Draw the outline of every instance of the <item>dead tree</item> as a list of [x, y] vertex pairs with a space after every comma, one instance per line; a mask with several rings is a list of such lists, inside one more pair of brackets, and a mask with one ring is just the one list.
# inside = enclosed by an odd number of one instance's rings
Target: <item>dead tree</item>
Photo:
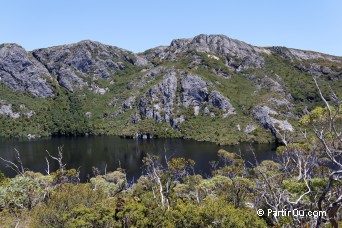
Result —
[[326, 211], [328, 218], [325, 218], [321, 215], [317, 217], [316, 223], [316, 227], [320, 227], [322, 223], [328, 219], [333, 227], [338, 227], [337, 218], [338, 211], [342, 204], [342, 195], [341, 182], [336, 190], [333, 188], [335, 184], [342, 181], [342, 135], [341, 131], [337, 127], [335, 123], [341, 119], [341, 110], [340, 112], [341, 103], [340, 99], [337, 97], [335, 93], [332, 93], [333, 102], [335, 102], [335, 106], [331, 106], [324, 96], [318, 84], [316, 77], [313, 77], [316, 87], [319, 93], [320, 97], [324, 103], [326, 109], [326, 113], [323, 113], [323, 117], [320, 126], [316, 125], [314, 120], [311, 121], [315, 134], [319, 141], [323, 151], [326, 156], [336, 168], [335, 170], [330, 173], [329, 178], [328, 184], [321, 194], [317, 202], [317, 208], [321, 211]]
[[[145, 167], [145, 171], [148, 177], [151, 182], [151, 189], [155, 200], [158, 202], [158, 195], [160, 199], [161, 208], [162, 207], [168, 206], [166, 207], [169, 208], [169, 203], [167, 198], [165, 197], [164, 192], [164, 188], [162, 182], [162, 176], [163, 172], [162, 167], [159, 161], [158, 162], [159, 157], [157, 156], [153, 156], [149, 154], [146, 155], [148, 156], [144, 158], [143, 162]], [[157, 192], [159, 193], [157, 195], [156, 191]]]
[[9, 160], [5, 159], [1, 157], [0, 158], [0, 159], [6, 163], [6, 167], [10, 168], [11, 169], [19, 175], [22, 175], [29, 169], [25, 168], [24, 168], [19, 151], [17, 149], [13, 149], [15, 150], [15, 156], [16, 162], [13, 162]]
[[[52, 158], [52, 159], [57, 161], [59, 165], [59, 169], [62, 171], [64, 171], [66, 166], [66, 164], [63, 164], [63, 148], [64, 147], [60, 146], [58, 148], [58, 156], [56, 157], [52, 156], [46, 149], [46, 151], [49, 157]], [[48, 159], [46, 159], [48, 167], [49, 170], [49, 164]]]

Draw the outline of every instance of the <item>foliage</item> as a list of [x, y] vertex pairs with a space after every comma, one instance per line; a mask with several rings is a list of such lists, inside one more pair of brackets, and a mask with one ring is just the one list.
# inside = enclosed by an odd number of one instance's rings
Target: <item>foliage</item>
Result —
[[104, 175], [99, 175], [90, 179], [90, 181], [92, 188], [96, 190], [99, 189], [105, 193], [109, 197], [114, 196], [119, 192], [123, 190], [127, 183], [126, 176], [125, 174], [119, 171], [113, 171], [115, 172], [108, 173]]
[[46, 186], [42, 185], [37, 179], [25, 176], [18, 176], [12, 179], [8, 184], [0, 186], [0, 208], [2, 208], [10, 210], [28, 208], [32, 208], [44, 200], [49, 190]]
[[[218, 153], [220, 160], [217, 164], [221, 165], [213, 170], [214, 176], [209, 178], [205, 178], [193, 172], [194, 161], [183, 158], [173, 158], [163, 164], [157, 156], [149, 156], [144, 159], [145, 169], [145, 174], [140, 177], [137, 182], [129, 186], [122, 170], [111, 172], [91, 178], [90, 183], [80, 183], [72, 179], [79, 177], [76, 170], [60, 170], [45, 176], [39, 173], [27, 172], [14, 178], [0, 186], [0, 225], [22, 223], [29, 227], [154, 227], [158, 226], [169, 227], [264, 227], [271, 224], [286, 225], [293, 224], [293, 220], [283, 217], [275, 223], [268, 216], [263, 219], [258, 217], [254, 209], [267, 207], [261, 196], [263, 189], [261, 184], [265, 179], [271, 188], [277, 191], [281, 190], [280, 195], [287, 195], [289, 200], [294, 200], [307, 191], [307, 186], [303, 180], [298, 181], [286, 172], [282, 172], [283, 168], [281, 163], [265, 160], [253, 169], [245, 169], [243, 161], [234, 154], [221, 149]], [[312, 191], [301, 200], [301, 205], [312, 210], [316, 209], [311, 201], [318, 197], [320, 193], [328, 183], [328, 178], [310, 178], [310, 185]], [[309, 149], [305, 144], [293, 144], [295, 148]], [[228, 175], [221, 175], [224, 169], [233, 168]], [[279, 148], [281, 154], [292, 146], [288, 148]], [[256, 203], [256, 208], [249, 208], [252, 203]], [[334, 184], [335, 189], [341, 188], [338, 184]]]
[[4, 182], [6, 181], [6, 177], [0, 170], [0, 185]]
[[79, 178], [79, 174], [77, 170], [73, 169], [67, 170], [59, 169], [55, 172], [50, 174], [53, 179], [53, 185], [63, 184], [67, 183], [71, 183], [75, 184], [79, 183], [80, 179]]
[[[100, 216], [97, 218], [104, 219], [106, 215], [101, 213], [102, 207], [98, 208], [100, 211], [94, 209], [89, 211], [82, 209], [96, 207], [97, 203], [104, 201], [104, 194], [100, 191], [93, 191], [88, 184], [74, 185], [68, 183], [63, 185], [62, 185], [54, 191], [52, 193], [49, 199], [46, 204], [42, 204], [34, 209], [32, 213], [34, 227], [65, 227], [67, 224], [70, 228], [73, 225], [78, 225], [83, 222], [92, 222], [92, 217]], [[93, 213], [88, 220], [84, 217], [88, 214], [89, 214]]]

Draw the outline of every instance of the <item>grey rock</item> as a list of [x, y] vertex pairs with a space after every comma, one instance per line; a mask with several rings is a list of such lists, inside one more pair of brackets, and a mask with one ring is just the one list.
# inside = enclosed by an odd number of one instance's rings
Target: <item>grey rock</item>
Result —
[[82, 78], [78, 77], [75, 73], [64, 68], [61, 68], [55, 71], [54, 71], [57, 77], [57, 80], [60, 85], [61, 86], [65, 88], [71, 92], [73, 92], [75, 87], [80, 89], [87, 85], [87, 84]]
[[183, 123], [185, 120], [184, 116], [182, 115], [178, 117], [173, 119], [170, 119], [170, 123], [173, 128], [178, 129], [179, 129], [179, 124]]
[[285, 106], [289, 107], [293, 105], [289, 102], [289, 101], [284, 98], [285, 99], [270, 98], [269, 101], [275, 103], [277, 107], [278, 106]]
[[200, 110], [200, 106], [194, 106], [194, 115], [197, 116], [198, 116]]
[[341, 60], [334, 56], [329, 55], [315, 52], [309, 51], [300, 50], [296, 49], [288, 49], [294, 57], [295, 56], [297, 59], [302, 60], [308, 60], [317, 59], [321, 59], [333, 62], [337, 62], [341, 63]]
[[127, 109], [132, 109], [133, 106], [136, 99], [136, 98], [135, 96], [131, 96], [123, 102], [122, 107], [124, 110]]
[[182, 74], [183, 78], [181, 81], [182, 91], [183, 97], [182, 104], [187, 108], [190, 106], [201, 106], [204, 102], [208, 101], [208, 88], [206, 87], [206, 83], [203, 79], [198, 76], [186, 73]]
[[224, 112], [224, 114], [229, 114], [224, 116], [226, 117], [231, 114], [235, 114], [235, 110], [230, 101], [227, 97], [223, 96], [222, 94], [215, 90], [212, 90], [209, 97], [209, 104], [210, 102], [213, 106], [218, 108]]
[[145, 57], [143, 58], [152, 61], [157, 58], [161, 59], [159, 60], [165, 60], [163, 59], [169, 58], [170, 53], [168, 51], [169, 47], [165, 46], [158, 46], [160, 47], [153, 48], [145, 51], [145, 52], [139, 55]]
[[[296, 65], [295, 67], [303, 72], [313, 74], [311, 75], [317, 76], [321, 75], [322, 72], [321, 67], [319, 64], [313, 63], [311, 64], [310, 65], [310, 66], [301, 65], [300, 63], [300, 65]], [[326, 70], [327, 72], [327, 69]]]
[[171, 71], [166, 69], [163, 67], [154, 67], [156, 68], [152, 68], [149, 72], [145, 74], [141, 77], [139, 77], [131, 81], [126, 87], [127, 89], [132, 90], [143, 90], [147, 84], [148, 84], [156, 80], [157, 75], [162, 72], [166, 73], [167, 75], [167, 71]]
[[238, 131], [241, 131], [241, 127], [239, 123], [237, 126], [236, 126]]
[[159, 111], [154, 111], [154, 115], [153, 115], [155, 120], [157, 121], [155, 122], [161, 123], [163, 121], [163, 117], [162, 119], [161, 115]]
[[285, 47], [274, 46], [273, 49], [273, 50], [283, 58], [291, 62], [293, 62], [292, 54], [291, 53], [289, 49]]
[[278, 114], [267, 106], [258, 106], [253, 109], [253, 117], [258, 121], [267, 129], [274, 130], [273, 127], [273, 125], [270, 118], [270, 114]]
[[252, 132], [256, 129], [257, 129], [257, 126], [253, 124], [248, 124], [245, 128], [244, 133], [248, 134]]
[[105, 87], [107, 88], [101, 88], [97, 86], [96, 86], [94, 90], [94, 93], [97, 94], [103, 95], [104, 94], [109, 91], [109, 88]]
[[243, 42], [229, 38], [223, 35], [206, 35], [202, 34], [195, 37], [191, 39], [177, 39], [172, 41], [170, 46], [170, 50], [176, 53], [178, 52], [182, 52], [193, 49], [199, 52], [214, 53], [220, 56], [223, 56], [226, 60], [226, 64], [233, 67], [238, 70], [253, 67], [262, 67], [264, 64], [264, 59], [259, 53], [261, 49], [252, 46]]
[[[177, 84], [177, 76], [176, 78], [177, 71], [173, 69], [169, 69], [164, 71], [164, 77], [162, 81], [156, 85], [151, 87], [142, 97], [138, 105], [142, 118], [154, 118], [158, 122], [165, 121], [170, 123], [170, 117], [173, 113], [175, 98], [176, 100]], [[163, 112], [165, 116], [161, 116], [161, 112]]]
[[208, 115], [210, 112], [211, 111], [207, 108], [209, 107], [205, 107], [204, 112], [204, 114]]
[[32, 52], [33, 56], [45, 66], [51, 74], [56, 77], [60, 85], [72, 92], [75, 88], [81, 88], [87, 85], [83, 78], [91, 78], [91, 80], [95, 80], [99, 78], [107, 79], [116, 74], [118, 71], [126, 69], [125, 63], [139, 66], [147, 64], [147, 60], [141, 57], [122, 49], [115, 47], [106, 45], [92, 41], [87, 40], [72, 44], [53, 47], [35, 50]]
[[28, 134], [27, 137], [29, 140], [34, 139], [40, 138], [41, 136], [40, 135]]
[[[148, 61], [163, 60], [174, 61], [179, 56], [185, 55], [189, 51], [194, 50], [198, 52], [204, 52], [211, 56], [215, 56], [215, 59], [222, 59], [229, 68], [239, 71], [249, 68], [253, 68], [255, 67], [259, 68], [263, 66], [265, 61], [261, 54], [262, 53], [270, 53], [268, 49], [253, 46], [240, 41], [229, 38], [223, 35], [206, 35], [202, 34], [190, 39], [176, 39], [172, 41], [169, 47], [163, 46], [151, 49], [142, 54]], [[201, 61], [199, 57], [192, 54], [193, 60], [189, 65], [190, 68], [196, 68]], [[221, 76], [229, 78], [229, 75], [223, 75]]]
[[[216, 90], [208, 92], [208, 88], [214, 85], [205, 81], [201, 77], [183, 71], [172, 68], [167, 69], [163, 69], [160, 69], [156, 72], [152, 71], [145, 75], [152, 78], [155, 73], [165, 74], [164, 75], [163, 81], [149, 88], [147, 92], [142, 97], [139, 102], [138, 106], [140, 113], [142, 119], [147, 118], [152, 118], [159, 122], [165, 121], [175, 128], [178, 128], [178, 123], [182, 122], [184, 117], [178, 119], [173, 117], [179, 114], [175, 107], [183, 106], [186, 108], [192, 108], [195, 116], [199, 114], [201, 109], [204, 108], [204, 112], [209, 116], [210, 112], [207, 106], [209, 104], [221, 110], [224, 118], [232, 114], [235, 114], [235, 109], [231, 104], [229, 99]], [[180, 83], [181, 96], [177, 95], [177, 87], [178, 81], [177, 77], [181, 78]]]
[[280, 128], [283, 131], [287, 131], [291, 132], [295, 130], [294, 129], [292, 125], [286, 120], [279, 120], [272, 117], [270, 117], [270, 119], [275, 129], [276, 127]]
[[114, 118], [121, 114], [122, 114], [125, 112], [121, 109], [117, 111], [112, 114], [111, 117]]
[[135, 113], [131, 115], [131, 123], [135, 124], [139, 122], [141, 119], [139, 114], [137, 113]]
[[[274, 76], [278, 79], [276, 80], [271, 78], [267, 76], [267, 75], [262, 78], [259, 78], [254, 75], [250, 75], [245, 78], [253, 82], [254, 84], [256, 89], [257, 89], [256, 91], [263, 89], [274, 92], [276, 92], [282, 96], [286, 96], [282, 85], [283, 83], [280, 77], [281, 76], [276, 75]], [[281, 82], [278, 82], [279, 81]]]
[[134, 53], [134, 57], [137, 59], [134, 61], [134, 65], [139, 66], [145, 66], [149, 64], [148, 60], [142, 57], [135, 54]]
[[9, 105], [2, 105], [0, 108], [0, 115], [4, 115], [14, 119], [16, 119], [20, 117], [20, 113], [13, 112], [12, 108], [12, 104], [7, 104]]
[[328, 67], [322, 67], [321, 71], [322, 71], [323, 74], [329, 74], [333, 71]]
[[[109, 88], [108, 87], [104, 88], [99, 87], [97, 84], [93, 83], [88, 87], [89, 90], [95, 92], [93, 93], [103, 95], [108, 92], [109, 92]], [[88, 83], [83, 84], [85, 85]]]
[[266, 76], [260, 80], [260, 84], [262, 88], [266, 88], [273, 92], [281, 92], [282, 94], [283, 90], [283, 89], [281, 85], [276, 81], [269, 77]]
[[335, 81], [340, 80], [342, 77], [342, 73], [340, 73], [336, 75], [330, 75], [329, 78], [330, 80]]
[[31, 118], [35, 113], [35, 112], [31, 110], [31, 111], [24, 113], [23, 112], [23, 116], [25, 116], [29, 118]]
[[231, 77], [231, 75], [224, 72], [218, 71], [214, 69], [210, 70], [216, 75], [225, 79], [230, 79]]
[[116, 107], [117, 104], [120, 99], [116, 97], [114, 97], [109, 103], [108, 101], [108, 106], [112, 106]]
[[27, 52], [20, 46], [15, 44], [5, 44], [0, 46], [0, 81], [12, 89], [18, 91], [29, 91], [33, 95], [37, 97], [41, 97], [45, 98], [55, 96], [52, 88], [48, 81], [53, 79], [44, 66], [37, 61]]
[[92, 112], [86, 112], [85, 115], [87, 118], [91, 118], [92, 116]]
[[279, 120], [271, 116], [272, 115], [278, 114], [277, 112], [273, 110], [266, 106], [258, 106], [253, 109], [253, 117], [265, 127], [263, 128], [270, 129], [273, 134], [277, 136], [278, 127], [280, 130], [287, 131], [292, 131], [294, 130], [291, 124], [286, 120]]

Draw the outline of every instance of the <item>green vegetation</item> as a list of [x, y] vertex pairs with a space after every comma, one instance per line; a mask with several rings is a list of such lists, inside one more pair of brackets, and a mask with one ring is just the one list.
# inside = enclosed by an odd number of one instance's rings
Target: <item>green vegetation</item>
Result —
[[[342, 81], [333, 79], [339, 75], [341, 63], [321, 59], [288, 61], [275, 52], [260, 54], [264, 59], [264, 64], [262, 68], [254, 67], [243, 67], [244, 61], [234, 56], [221, 56], [216, 53], [200, 52], [192, 49], [178, 53], [176, 58], [166, 59], [156, 57], [149, 66], [137, 66], [133, 64], [136, 58], [133, 54], [108, 47], [113, 51], [121, 53], [124, 57], [112, 56], [102, 57], [120, 64], [120, 67], [104, 78], [93, 75], [98, 69], [90, 69], [87, 76], [77, 69], [74, 73], [88, 84], [89, 88], [76, 89], [70, 93], [55, 81], [50, 82], [53, 86], [56, 97], [44, 99], [34, 97], [28, 92], [15, 92], [0, 82], [0, 92], [1, 102], [5, 104], [12, 104], [12, 111], [21, 115], [15, 119], [0, 114], [0, 137], [26, 137], [30, 134], [39, 136], [104, 134], [131, 137], [150, 135], [154, 137], [177, 137], [214, 142], [218, 144], [236, 144], [240, 142], [267, 143], [276, 141], [274, 135], [253, 118], [253, 111], [256, 106], [266, 106], [277, 112], [273, 117], [282, 120], [287, 120], [294, 128], [298, 127], [297, 120], [318, 105], [323, 105], [311, 75], [300, 67], [310, 69], [310, 64], [316, 63], [330, 68], [334, 73], [327, 75], [322, 74], [319, 81], [323, 95], [330, 99], [331, 89], [336, 92], [337, 97], [342, 96], [341, 91]], [[197, 75], [207, 82], [208, 92], [216, 90], [229, 99], [235, 109], [236, 115], [231, 115], [226, 118], [222, 118], [222, 111], [206, 102], [199, 111], [199, 115], [195, 116], [192, 107], [186, 108], [177, 103], [183, 99], [181, 84], [182, 74], [178, 74], [177, 101], [173, 101], [175, 108], [172, 118], [184, 117], [185, 121], [174, 128], [168, 123], [155, 121], [151, 119], [140, 119], [139, 101], [150, 88], [161, 82], [165, 73], [158, 71], [157, 66], [166, 71], [172, 69], [176, 72], [185, 72]], [[99, 94], [88, 89], [95, 85], [106, 90], [105, 94]], [[129, 108], [124, 108], [123, 103], [132, 97], [136, 97]], [[100, 55], [99, 50], [94, 49], [91, 56], [95, 59]], [[295, 141], [301, 140], [300, 133], [294, 132]], [[253, 126], [254, 130], [246, 132], [246, 126]], [[144, 54], [151, 54], [154, 50], [148, 50]], [[204, 112], [205, 107], [209, 110], [210, 114]], [[32, 116], [26, 115], [32, 111]], [[146, 76], [153, 71], [157, 72]], [[161, 112], [162, 119], [165, 114]]]
[[[27, 171], [7, 180], [2, 176], [0, 184], [0, 227], [22, 226], [29, 227], [186, 227], [248, 227], [286, 226], [297, 224], [306, 225], [311, 224], [314, 218], [302, 216], [298, 222], [290, 217], [282, 217], [277, 220], [267, 215], [259, 217], [255, 210], [259, 208], [266, 210], [277, 203], [284, 208], [288, 208], [288, 202], [281, 197], [289, 197], [289, 201], [294, 201], [307, 191], [306, 179], [296, 179], [298, 169], [292, 163], [288, 164], [284, 173], [284, 163], [279, 163], [272, 161], [264, 161], [259, 165], [246, 169], [244, 161], [234, 154], [221, 149], [218, 151], [219, 161], [213, 162], [212, 176], [205, 179], [200, 175], [194, 173], [194, 161], [182, 158], [172, 158], [163, 166], [160, 157], [147, 155], [143, 160], [144, 164], [143, 175], [133, 184], [128, 184], [124, 170], [119, 170], [101, 175], [98, 169], [88, 183], [78, 183], [78, 171], [61, 168], [55, 172], [45, 176], [41, 174]], [[322, 190], [330, 183], [325, 174], [321, 170], [324, 166], [319, 165], [311, 173], [309, 194], [305, 194], [301, 200], [300, 209], [317, 210], [314, 203], [319, 197]], [[287, 147], [278, 148], [278, 156], [286, 156], [299, 150], [310, 154], [310, 148], [304, 144], [292, 144]], [[342, 187], [341, 183], [337, 182], [332, 184], [334, 191]], [[280, 194], [276, 199], [268, 198], [274, 191]], [[336, 199], [337, 195], [331, 195], [330, 200]]]
[[[93, 168], [94, 176], [86, 183], [80, 183], [78, 171], [74, 169], [66, 170], [61, 159], [59, 163], [61, 167], [56, 171], [47, 175], [17, 169], [18, 175], [13, 178], [6, 178], [0, 171], [0, 227], [22, 226], [27, 227], [195, 227], [266, 227], [309, 226], [317, 223], [326, 225], [330, 222], [334, 226], [342, 221], [338, 214], [340, 193], [342, 189], [339, 170], [331, 166], [331, 162], [339, 164], [340, 154], [331, 148], [340, 148], [339, 142], [333, 141], [341, 137], [332, 129], [323, 140], [325, 144], [311, 136], [306, 138], [308, 142], [283, 144], [277, 148], [278, 162], [267, 160], [251, 166], [246, 166], [246, 162], [237, 155], [222, 149], [218, 151], [218, 161], [211, 161], [212, 175], [205, 178], [194, 172], [195, 163], [192, 159], [172, 158], [164, 162], [157, 156], [148, 155], [143, 160], [142, 174], [135, 184], [127, 181], [125, 171], [121, 169], [103, 174], [97, 169]], [[327, 126], [330, 114], [335, 117], [332, 126], [341, 127], [335, 124], [341, 118], [340, 109], [329, 105], [329, 109], [318, 107], [299, 120], [301, 127], [316, 126]], [[326, 211], [330, 213], [319, 217], [275, 216], [265, 214], [259, 217], [256, 212], [257, 209], [287, 210]], [[61, 153], [57, 159], [62, 158]]]
[[[295, 103], [298, 107], [296, 115], [297, 114], [303, 115], [302, 110], [303, 106], [307, 106], [309, 111], [315, 107], [319, 105], [323, 105], [322, 101], [319, 95], [311, 74], [300, 71], [296, 66], [304, 64], [304, 65], [308, 65], [308, 63], [304, 63], [297, 61], [291, 63], [282, 58], [279, 55], [273, 54], [271, 55], [265, 55], [266, 63], [264, 72], [270, 76], [275, 74], [281, 76], [287, 86], [286, 87], [287, 91], [291, 94], [293, 98]], [[332, 89], [339, 98], [342, 92], [339, 88], [341, 88], [341, 82], [340, 80], [333, 83], [327, 78], [322, 77], [320, 81], [320, 85], [323, 95], [329, 99], [329, 95]]]
[[[7, 183], [0, 186], [0, 225], [4, 227], [16, 225], [31, 227], [153, 227], [157, 226], [174, 227], [265, 227], [265, 221], [259, 218], [253, 210], [245, 206], [245, 200], [252, 196], [249, 190], [250, 182], [242, 178], [237, 178], [232, 181], [224, 176], [215, 175], [212, 179], [203, 179], [200, 175], [191, 174], [194, 161], [176, 157], [168, 162], [168, 169], [163, 168], [157, 157], [146, 157], [145, 162], [145, 174], [133, 185], [127, 185], [126, 177], [122, 170], [115, 171], [104, 175], [98, 175], [92, 178], [89, 183], [71, 183], [72, 181], [59, 182], [55, 181], [58, 175], [54, 174], [44, 176], [38, 173], [26, 172], [13, 178]], [[236, 203], [235, 192], [230, 189], [246, 188], [247, 193], [242, 193], [243, 197], [239, 197], [239, 204]], [[159, 193], [160, 186], [169, 188]], [[58, 170], [65, 176], [68, 171]], [[225, 185], [222, 181], [228, 179]], [[74, 176], [78, 174], [71, 172]]]

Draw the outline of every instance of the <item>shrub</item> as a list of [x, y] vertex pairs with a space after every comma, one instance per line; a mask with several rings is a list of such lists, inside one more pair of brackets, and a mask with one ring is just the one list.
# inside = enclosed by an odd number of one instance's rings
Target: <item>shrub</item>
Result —
[[99, 175], [95, 177], [90, 179], [91, 187], [95, 190], [99, 189], [105, 193], [108, 197], [116, 195], [119, 192], [123, 190], [127, 183], [126, 174], [123, 173], [119, 171], [115, 171], [104, 175]]
[[25, 176], [19, 176], [19, 175], [14, 178], [7, 184], [0, 187], [0, 208], [2, 207], [6, 209], [12, 210], [18, 208], [27, 208], [31, 209], [39, 203], [43, 201], [48, 192], [48, 190], [43, 186], [41, 185], [40, 180]]

